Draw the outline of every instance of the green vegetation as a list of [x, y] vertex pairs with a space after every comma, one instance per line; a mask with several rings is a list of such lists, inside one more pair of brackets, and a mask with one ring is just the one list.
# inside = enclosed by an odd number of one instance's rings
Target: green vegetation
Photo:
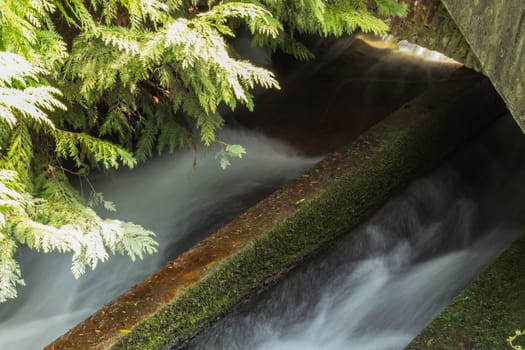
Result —
[[523, 350], [523, 347], [517, 343], [522, 339], [517, 339], [520, 337], [525, 336], [525, 330], [516, 330], [514, 335], [507, 338], [507, 342], [513, 350]]
[[[319, 164], [305, 176], [288, 186], [288, 192], [284, 194], [292, 204], [301, 200], [301, 204], [282, 216], [278, 222], [268, 225], [260, 235], [253, 234], [253, 239], [229, 257], [210, 267], [205, 276], [176, 295], [174, 299], [153, 315], [145, 315], [145, 319], [132, 328], [130, 333], [121, 336], [111, 349], [116, 350], [132, 349], [153, 350], [177, 346], [198, 333], [236, 305], [263, 288], [330, 242], [347, 233], [364, 219], [388, 197], [413, 178], [436, 165], [448, 154], [476, 133], [490, 121], [504, 111], [504, 106], [489, 100], [496, 96], [484, 93], [489, 89], [487, 82], [466, 79], [461, 81], [443, 83], [430, 90], [367, 131], [336, 159], [329, 157]], [[483, 95], [485, 104], [464, 114], [464, 123], [457, 123], [456, 113], [463, 110], [465, 101], [478, 100]], [[304, 183], [310, 183], [311, 179], [320, 179], [303, 201], [302, 193], [294, 189]], [[270, 200], [261, 203], [267, 207], [273, 208]], [[271, 215], [271, 210], [264, 210], [264, 215]]]
[[525, 253], [525, 236], [522, 236], [472, 283], [453, 300], [413, 341], [405, 350], [420, 350], [424, 349], [435, 350], [470, 349], [483, 350], [506, 349], [518, 349], [525, 346], [525, 342], [520, 330], [523, 326], [524, 318], [525, 300], [523, 296], [525, 286], [523, 257]]
[[69, 177], [77, 176], [84, 180], [91, 170], [134, 166], [157, 152], [195, 145], [199, 142], [216, 148], [223, 168], [228, 165], [228, 157], [243, 155], [242, 147], [223, 143], [216, 139], [215, 131], [225, 123], [217, 109], [222, 104], [233, 110], [240, 104], [253, 109], [254, 103], [251, 91], [254, 87], [275, 88], [280, 87], [271, 71], [252, 65], [229, 44], [237, 29], [244, 27], [251, 33], [254, 45], [262, 46], [271, 52], [278, 50], [291, 54], [300, 59], [309, 59], [313, 54], [296, 38], [303, 34], [327, 36], [349, 33], [359, 27], [364, 31], [384, 33], [389, 27], [370, 12], [372, 3], [374, 12], [382, 17], [403, 15], [406, 7], [395, 0], [299, 0], [243, 0], [239, 1], [155, 0], [4, 0], [0, 5], [0, 302], [16, 297], [16, 286], [24, 283], [14, 256], [20, 244], [44, 252], [56, 251], [73, 253], [73, 272], [76, 277], [114, 253], [127, 254], [133, 259], [156, 251], [153, 233], [133, 224], [100, 218], [90, 207], [102, 204], [111, 211], [115, 206], [94, 189], [86, 193], [78, 193], [69, 183]]

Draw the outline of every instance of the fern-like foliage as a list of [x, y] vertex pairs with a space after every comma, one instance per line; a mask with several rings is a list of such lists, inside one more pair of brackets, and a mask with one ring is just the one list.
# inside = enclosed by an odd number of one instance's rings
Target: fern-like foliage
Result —
[[[39, 83], [39, 76], [47, 72], [44, 68], [35, 66], [21, 56], [5, 52], [0, 52], [0, 100], [0, 123], [2, 130], [0, 140], [0, 240], [0, 302], [16, 296], [16, 284], [23, 284], [18, 264], [14, 258], [18, 245], [23, 244], [35, 250], [46, 252], [69, 252], [73, 254], [72, 272], [77, 278], [85, 271], [86, 267], [95, 268], [98, 262], [106, 260], [110, 254], [120, 253], [129, 255], [133, 259], [155, 251], [156, 244], [153, 238], [153, 233], [135, 225], [114, 220], [104, 220], [96, 215], [70, 185], [63, 169], [57, 166], [57, 159], [73, 159], [78, 170], [99, 164], [105, 168], [116, 168], [121, 163], [132, 168], [136, 162], [131, 154], [120, 147], [87, 134], [57, 129], [48, 114], [58, 110], [65, 110], [66, 106], [59, 99], [62, 93], [58, 89]], [[41, 149], [44, 144], [53, 147]]]
[[302, 59], [309, 59], [313, 54], [296, 38], [303, 34], [327, 36], [349, 33], [356, 29], [378, 33], [386, 31], [389, 27], [373, 13], [383, 17], [403, 15], [405, 7], [396, 0], [165, 0], [0, 0], [0, 302], [16, 296], [16, 286], [23, 283], [14, 255], [20, 244], [36, 250], [67, 252], [73, 255], [72, 273], [77, 276], [113, 254], [127, 254], [132, 260], [156, 251], [153, 233], [133, 224], [101, 219], [89, 206], [101, 204], [114, 211], [114, 206], [95, 190], [85, 199], [69, 184], [66, 174], [85, 177], [93, 167], [101, 170], [123, 166], [131, 167], [158, 152], [201, 143], [208, 146], [218, 145], [217, 157], [222, 167], [228, 166], [230, 157], [242, 157], [244, 149], [237, 145], [228, 145], [216, 139], [216, 131], [225, 123], [219, 112], [219, 106], [254, 108], [253, 89], [257, 86], [269, 89], [280, 87], [272, 72], [243, 59], [229, 43], [241, 25], [251, 33], [254, 44], [266, 47], [269, 51], [281, 50]]
[[[385, 34], [390, 27], [380, 18], [376, 14], [384, 18], [396, 16], [405, 16], [407, 9], [406, 4], [397, 0], [265, 0], [261, 2], [278, 19], [287, 25], [288, 30], [282, 33], [275, 39], [260, 35], [255, 35], [253, 41], [255, 45], [269, 47], [273, 51], [279, 49], [298, 58], [303, 60], [312, 58], [312, 53], [296, 39], [297, 34], [310, 34], [324, 37], [331, 36], [340, 36], [344, 34], [350, 34], [357, 29], [376, 34]], [[258, 1], [246, 0], [244, 1], [252, 3]]]
[[[227, 22], [234, 20], [243, 20], [254, 33], [276, 38], [282, 30], [282, 25], [264, 8], [256, 4], [230, 3], [215, 6], [208, 11], [190, 18], [169, 18], [155, 31], [139, 31], [136, 26], [124, 27], [112, 25], [99, 26], [97, 33], [84, 33], [75, 39], [72, 52], [65, 66], [65, 77], [76, 84], [65, 90], [81, 93], [67, 97], [76, 103], [89, 106], [99, 105], [102, 100], [110, 112], [105, 115], [99, 132], [103, 135], [119, 135], [123, 124], [132, 125], [131, 131], [136, 139], [136, 153], [141, 161], [151, 154], [157, 144], [159, 152], [166, 147], [173, 149], [177, 146], [189, 144], [192, 130], [198, 130], [204, 145], [211, 145], [215, 139], [215, 131], [223, 125], [222, 117], [217, 114], [218, 106], [224, 103], [234, 110], [239, 102], [253, 109], [253, 98], [250, 91], [257, 85], [267, 88], [277, 88], [278, 84], [271, 72], [255, 66], [248, 62], [234, 58], [224, 36], [235, 36]], [[166, 129], [162, 127], [166, 122], [172, 127]], [[137, 94], [142, 94], [143, 98], [136, 98]], [[107, 62], [102, 67], [99, 62]], [[165, 112], [162, 116], [158, 110]]]
[[86, 267], [95, 268], [100, 261], [105, 261], [112, 254], [118, 253], [130, 256], [133, 260], [138, 257], [155, 252], [157, 243], [153, 240], [154, 234], [137, 225], [116, 220], [103, 220], [90, 208], [86, 204], [69, 184], [64, 174], [50, 169], [51, 180], [40, 178], [38, 182], [39, 188], [42, 198], [33, 201], [30, 217], [19, 217], [13, 224], [13, 233], [19, 242], [37, 250], [45, 252], [56, 251], [73, 253], [72, 273], [77, 277], [84, 273]]

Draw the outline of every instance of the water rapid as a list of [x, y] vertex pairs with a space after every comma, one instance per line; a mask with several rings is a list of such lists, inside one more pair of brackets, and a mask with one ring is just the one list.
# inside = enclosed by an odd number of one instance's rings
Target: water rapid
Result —
[[239, 308], [194, 340], [188, 347], [194, 349], [263, 350], [400, 350], [462, 289], [510, 244], [512, 240], [525, 232], [525, 188], [522, 183], [525, 176], [525, 139], [510, 117], [501, 121], [485, 136], [458, 154], [450, 161], [428, 176], [414, 182], [402, 193], [393, 198], [367, 222], [315, 259], [297, 269], [275, 286]]
[[[106, 199], [115, 202], [118, 210], [115, 215], [105, 214], [123, 220], [136, 222], [155, 232], [160, 243], [159, 253], [133, 264], [125, 257], [114, 257], [76, 281], [69, 272], [71, 259], [68, 255], [51, 254], [43, 255], [22, 248], [18, 255], [27, 286], [19, 288], [19, 298], [0, 305], [0, 349], [31, 350], [41, 348], [95, 311], [104, 304], [137, 283], [242, 211], [288, 180], [295, 177], [319, 159], [315, 157], [302, 157], [283, 143], [256, 133], [240, 131], [225, 131], [221, 139], [246, 146], [248, 153], [243, 160], [232, 160], [232, 166], [224, 172], [220, 169], [213, 153], [197, 152], [197, 168], [192, 167], [194, 154], [191, 150], [151, 160], [134, 171], [121, 171], [113, 177], [105, 175], [93, 180], [97, 191], [103, 192]], [[341, 43], [327, 49], [325, 58], [311, 63], [283, 80], [283, 93], [270, 94], [257, 100], [255, 113], [237, 117], [246, 128], [256, 129], [284, 140], [300, 149], [302, 154], [321, 155], [347, 144], [364, 130], [425, 89], [432, 81], [446, 79], [459, 65], [446, 62], [430, 64], [422, 59], [401, 55], [391, 42], [384, 46], [361, 39], [344, 38]], [[261, 64], [266, 58], [261, 56]]]
[[94, 180], [95, 190], [104, 192], [106, 199], [115, 201], [118, 211], [113, 215], [120, 219], [137, 223], [155, 232], [160, 243], [159, 252], [133, 264], [128, 258], [116, 256], [75, 281], [70, 271], [71, 256], [56, 254], [40, 254], [24, 249], [18, 255], [26, 285], [19, 289], [19, 298], [0, 305], [0, 349], [21, 350], [40, 349], [121, 293], [140, 281], [198, 241], [288, 180], [294, 178], [318, 160], [318, 158], [303, 158], [282, 142], [250, 132], [225, 130], [221, 136], [224, 140], [245, 145], [248, 153], [243, 160], [232, 160], [232, 166], [225, 170], [221, 170], [213, 152], [197, 151], [197, 166], [193, 168], [193, 151], [180, 152], [155, 159], [133, 171], [119, 172], [116, 177], [101, 176]]

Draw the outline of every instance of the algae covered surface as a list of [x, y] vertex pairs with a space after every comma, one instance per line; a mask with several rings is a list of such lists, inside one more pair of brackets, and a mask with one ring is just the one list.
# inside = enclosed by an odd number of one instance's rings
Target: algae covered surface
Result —
[[[274, 281], [327, 243], [339, 237], [364, 219], [387, 198], [410, 180], [438, 164], [448, 154], [478, 131], [496, 115], [504, 112], [500, 104], [494, 100], [495, 94], [487, 93], [487, 81], [463, 81], [444, 84], [413, 101], [362, 136], [346, 150], [337, 154], [336, 161], [332, 161], [330, 157], [310, 171], [302, 180], [310, 183], [320, 175], [319, 182], [323, 183], [305, 197], [293, 200], [298, 210], [293, 210], [251, 240], [246, 246], [209, 269], [202, 279], [178, 294], [171, 302], [133, 328], [130, 333], [121, 337], [111, 348], [116, 349], [159, 349], [174, 348], [203, 329], [236, 305]], [[484, 96], [484, 113], [463, 107], [480, 101], [480, 96]], [[326, 183], [321, 175], [332, 172], [336, 174]], [[289, 186], [287, 197], [295, 193], [294, 186]], [[463, 115], [462, 121], [457, 121], [456, 115]], [[327, 170], [319, 170], [328, 164]]]
[[389, 197], [413, 179], [437, 165], [449, 154], [481, 131], [487, 124], [505, 112], [505, 107], [487, 80], [462, 75], [441, 83], [407, 104], [364, 134], [348, 147], [332, 154], [294, 182], [265, 199], [169, 264], [163, 269], [125, 294], [47, 348], [52, 349], [136, 349], [147, 350], [174, 349], [197, 334], [240, 303], [264, 289], [307, 258], [363, 221]]
[[[512, 349], [507, 339], [515, 334], [516, 330], [525, 330], [525, 234], [517, 241], [492, 264], [468, 287], [454, 299], [450, 305], [433, 320], [405, 350], [487, 350]], [[525, 336], [515, 338], [514, 345], [525, 348]]]

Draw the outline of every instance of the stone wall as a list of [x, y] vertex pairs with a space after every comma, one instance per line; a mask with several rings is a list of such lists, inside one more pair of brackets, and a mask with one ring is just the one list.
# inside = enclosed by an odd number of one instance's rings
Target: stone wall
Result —
[[467, 67], [478, 71], [482, 70], [481, 64], [476, 57], [454, 21], [450, 16], [440, 0], [404, 0], [407, 4], [409, 10], [407, 16], [402, 18], [397, 18], [390, 21], [391, 34], [399, 38], [442, 53], [462, 63]]
[[493, 84], [504, 100], [514, 118], [525, 133], [525, 2], [521, 0], [496, 1], [492, 0], [441, 0], [454, 20], [483, 67], [483, 73], [489, 77]]
[[403, 0], [409, 5], [409, 13], [407, 17], [390, 22], [392, 34], [398, 37], [442, 53], [486, 75], [491, 81], [521, 128], [525, 133], [525, 3], [521, 0], [494, 1], [494, 0]]

